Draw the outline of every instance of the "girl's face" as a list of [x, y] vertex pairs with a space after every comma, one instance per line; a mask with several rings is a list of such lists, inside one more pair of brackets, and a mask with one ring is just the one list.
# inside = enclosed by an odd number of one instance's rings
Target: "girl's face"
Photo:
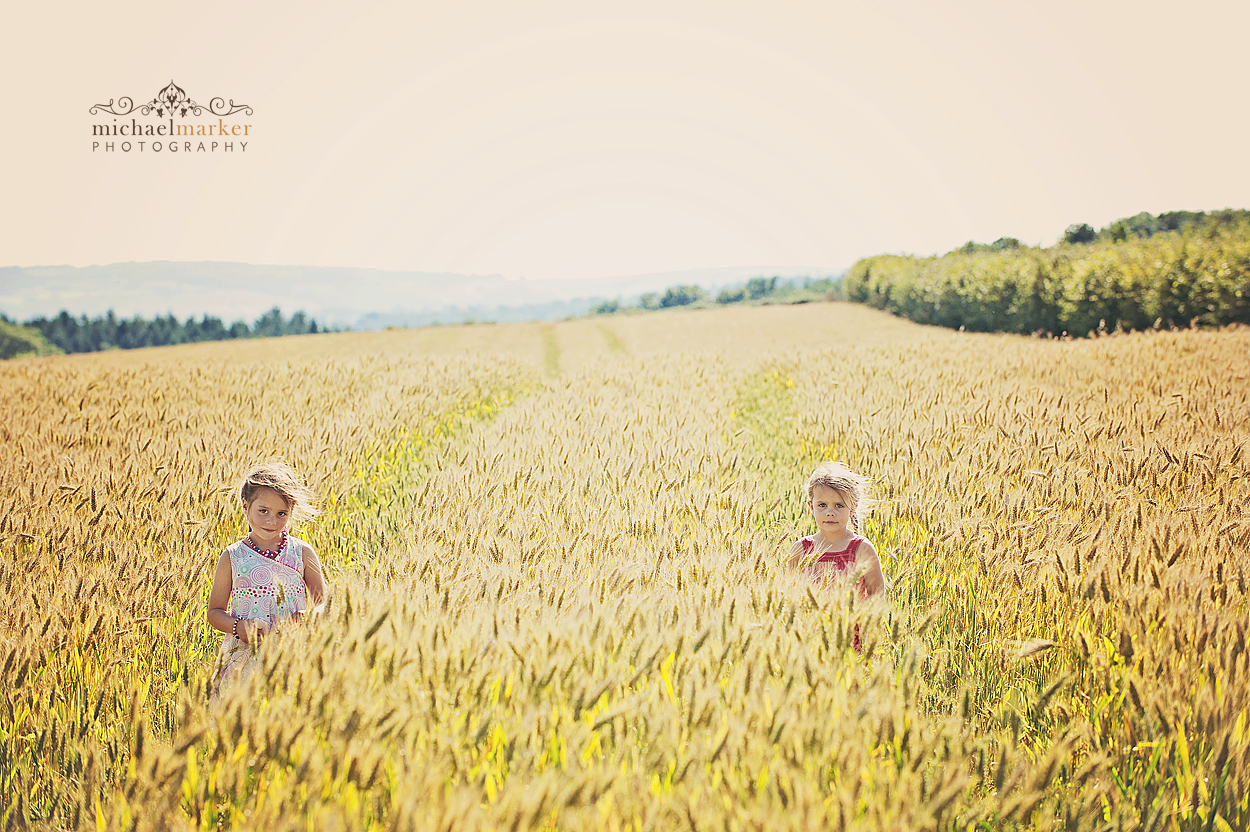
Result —
[[246, 517], [254, 540], [261, 544], [277, 543], [286, 529], [290, 518], [290, 510], [285, 500], [275, 491], [269, 488], [261, 488], [254, 493], [252, 499], [243, 503]]
[[807, 504], [816, 521], [819, 532], [826, 538], [836, 537], [849, 531], [849, 523], [855, 504], [843, 493], [823, 485], [817, 485], [814, 489], [812, 498]]

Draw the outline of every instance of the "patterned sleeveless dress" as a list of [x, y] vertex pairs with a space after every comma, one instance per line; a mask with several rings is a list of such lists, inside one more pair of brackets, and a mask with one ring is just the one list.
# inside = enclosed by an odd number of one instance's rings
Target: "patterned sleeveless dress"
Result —
[[[236, 618], [266, 620], [272, 629], [278, 622], [291, 617], [296, 611], [307, 611], [307, 592], [303, 577], [305, 541], [285, 534], [276, 557], [265, 556], [241, 539], [227, 548], [231, 564], [230, 614]], [[252, 652], [247, 644], [227, 634], [221, 646], [219, 660], [220, 670], [215, 680], [216, 697], [225, 685], [245, 679], [253, 671]]]
[[[856, 534], [845, 549], [837, 552], [825, 552], [820, 555], [813, 565], [805, 571], [813, 580], [823, 584], [852, 571], [857, 559], [857, 550], [865, 538]], [[814, 535], [801, 538], [803, 554], [808, 555], [813, 552], [815, 545]], [[857, 654], [862, 652], [862, 644], [859, 625], [856, 624], [853, 633], [853, 647]], [[868, 596], [865, 589], [861, 584], [857, 593], [861, 599]], [[823, 570], [816, 567], [820, 564], [827, 565]]]

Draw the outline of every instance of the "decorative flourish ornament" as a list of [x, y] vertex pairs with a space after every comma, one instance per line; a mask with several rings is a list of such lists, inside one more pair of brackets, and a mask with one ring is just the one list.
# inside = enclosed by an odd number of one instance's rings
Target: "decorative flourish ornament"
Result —
[[194, 116], [199, 116], [206, 110], [214, 116], [225, 117], [242, 111], [245, 115], [252, 115], [254, 110], [248, 105], [241, 104], [236, 105], [232, 99], [228, 102], [220, 97], [214, 97], [207, 106], [201, 105], [190, 98], [185, 91], [171, 80], [151, 101], [136, 107], [131, 97], [118, 98], [115, 105], [113, 98], [106, 104], [97, 104], [92, 106], [89, 111], [93, 116], [103, 111], [117, 116], [124, 116], [136, 111], [145, 116], [154, 113], [159, 117], [174, 116], [185, 118], [189, 113]]

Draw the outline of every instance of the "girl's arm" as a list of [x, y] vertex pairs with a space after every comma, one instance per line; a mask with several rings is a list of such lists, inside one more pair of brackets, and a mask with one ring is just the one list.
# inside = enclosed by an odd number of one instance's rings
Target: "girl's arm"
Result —
[[[234, 634], [236, 625], [235, 618], [226, 610], [232, 589], [232, 570], [228, 552], [223, 550], [216, 567], [207, 608], [207, 621], [211, 627], [225, 634]], [[237, 637], [245, 643], [250, 643], [254, 635], [263, 635], [268, 629], [268, 622], [260, 620], [239, 619], [237, 625]]]
[[793, 543], [790, 549], [788, 561], [788, 568], [792, 569], [797, 569], [801, 567], [805, 558], [804, 548], [801, 539]]
[[308, 594], [309, 614], [319, 613], [323, 610], [326, 594], [326, 588], [322, 566], [316, 553], [311, 546], [306, 546], [303, 559], [304, 565], [304, 580]]
[[865, 598], [884, 592], [886, 585], [878, 554], [872, 544], [865, 539], [858, 549], [858, 568], [864, 571], [858, 583]]

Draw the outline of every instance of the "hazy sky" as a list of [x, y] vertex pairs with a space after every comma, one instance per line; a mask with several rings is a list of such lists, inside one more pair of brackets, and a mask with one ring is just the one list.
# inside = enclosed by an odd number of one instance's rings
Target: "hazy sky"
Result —
[[[553, 277], [592, 277], [735, 265], [843, 266], [883, 250], [931, 253], [1005, 235], [1048, 245], [1073, 221], [1099, 225], [1141, 211], [1250, 207], [1244, 36], [1250, 29], [1250, 2], [1047, 2], [645, 2], [417, 2], [11, 3], [0, 36], [1, 113], [0, 265], [98, 264], [137, 260], [214, 260]], [[92, 152], [90, 105], [126, 96], [145, 102], [172, 79], [201, 104], [216, 96], [253, 106], [247, 151], [211, 153]]]

